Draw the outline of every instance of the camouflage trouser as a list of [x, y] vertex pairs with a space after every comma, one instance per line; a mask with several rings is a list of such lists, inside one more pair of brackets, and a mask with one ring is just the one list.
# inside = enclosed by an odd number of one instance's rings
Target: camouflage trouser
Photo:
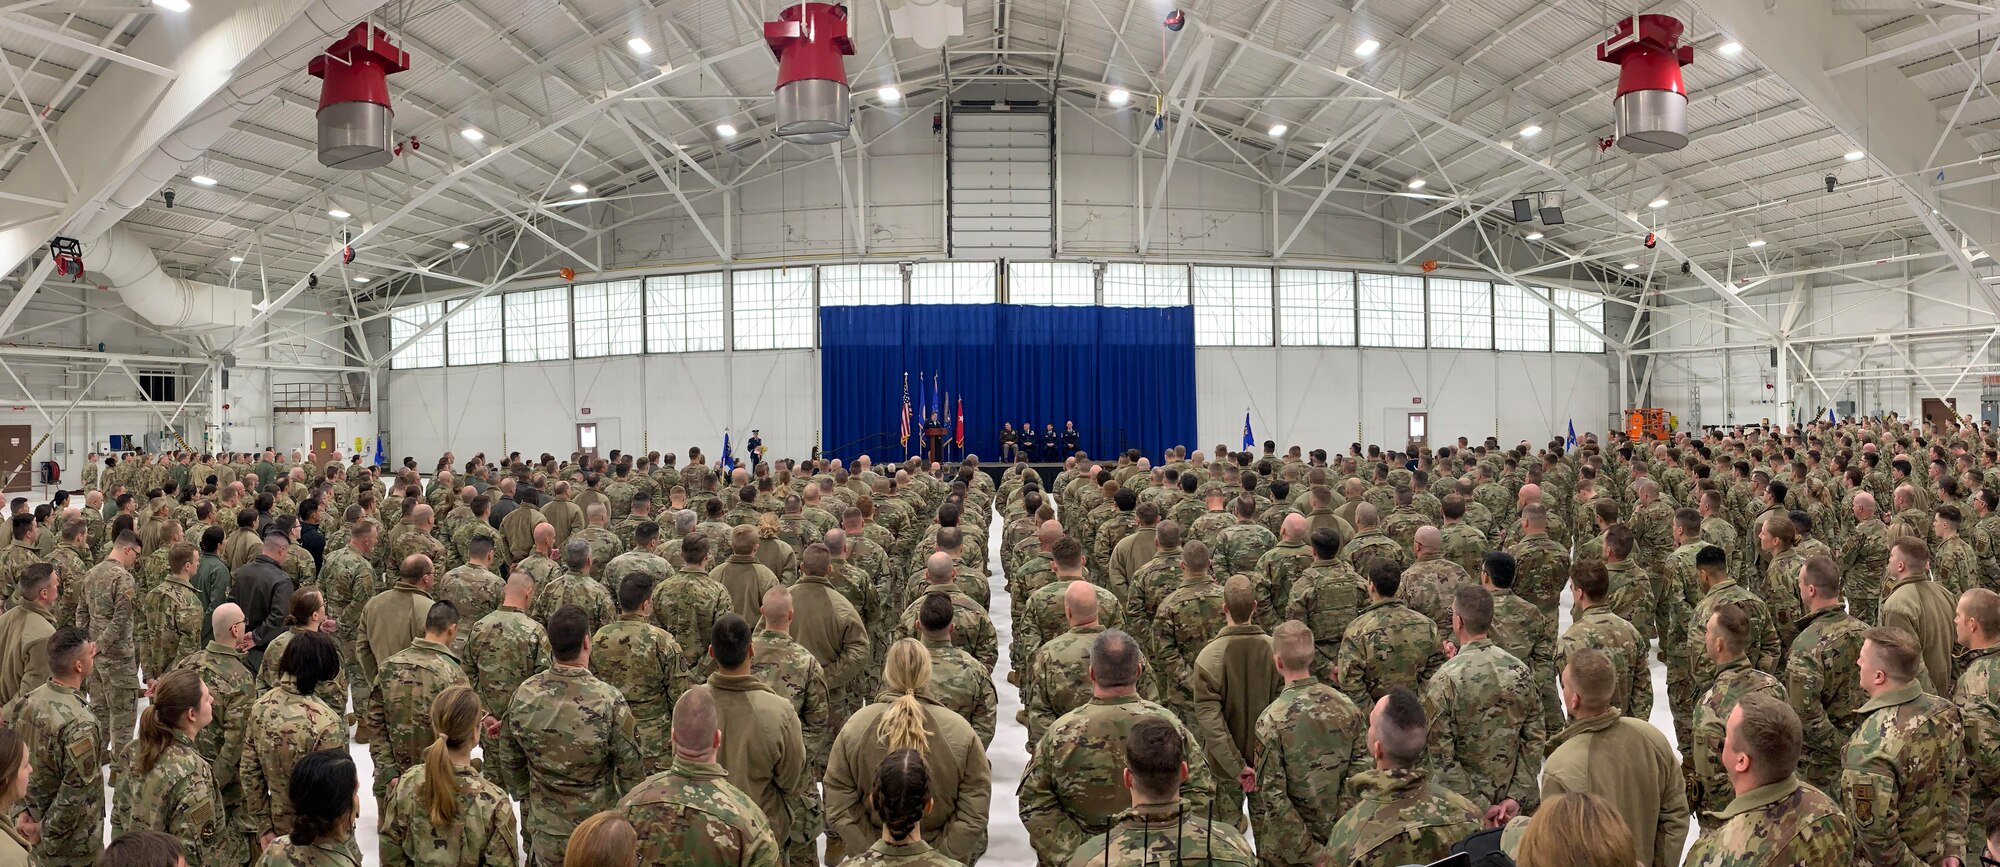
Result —
[[1244, 827], [1243, 801], [1246, 796], [1235, 778], [1225, 778], [1224, 774], [1210, 766], [1215, 790], [1214, 797], [1204, 819], [1240, 829]]
[[136, 705], [139, 694], [137, 667], [133, 660], [112, 660], [100, 656], [86, 684], [91, 700], [90, 704], [97, 723], [101, 753], [117, 772], [124, 768], [136, 725]]
[[[1553, 671], [1537, 673], [1545, 720], [1545, 731], [1551, 733], [1560, 732], [1566, 724], [1566, 718], [1558, 692], [1556, 676]], [[1545, 737], [1545, 753], [1552, 753], [1555, 748], [1553, 734]]]
[[1872, 626], [1878, 624], [1880, 602], [1880, 598], [1875, 596], [1862, 596], [1849, 594], [1846, 598], [1847, 607], [1849, 614], [1864, 623]]
[[1666, 684], [1671, 715], [1673, 720], [1675, 742], [1681, 757], [1681, 763], [1684, 770], [1692, 769], [1692, 732], [1694, 708], [1699, 696], [1686, 660], [1680, 656], [1662, 659], [1667, 669]]
[[671, 742], [671, 716], [662, 716], [655, 718], [635, 718], [635, 731], [642, 764], [648, 776], [666, 770], [673, 760], [673, 752]]
[[527, 833], [528, 854], [527, 861], [528, 867], [563, 867], [565, 852], [569, 838], [568, 833], [560, 836], [537, 830]]

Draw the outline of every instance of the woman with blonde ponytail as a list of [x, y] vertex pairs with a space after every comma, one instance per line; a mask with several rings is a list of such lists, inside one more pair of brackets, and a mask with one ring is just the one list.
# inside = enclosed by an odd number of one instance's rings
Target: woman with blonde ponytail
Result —
[[213, 696], [196, 672], [182, 668], [155, 680], [149, 704], [138, 720], [138, 741], [132, 752], [129, 772], [122, 775], [115, 793], [111, 819], [114, 836], [132, 829], [147, 829], [169, 834], [181, 842], [188, 867], [242, 864], [247, 858], [241, 836], [228, 830], [223, 804], [209, 764], [195, 748], [195, 738], [213, 719]]
[[[899, 832], [896, 821], [909, 816], [884, 816], [885, 803], [908, 805], [906, 792], [885, 802], [878, 797], [878, 770], [889, 755], [903, 750], [920, 759], [927, 774], [928, 809], [917, 824], [922, 838], [946, 858], [972, 865], [985, 852], [991, 787], [990, 768], [981, 740], [966, 720], [931, 697], [928, 690], [932, 662], [925, 644], [911, 637], [893, 643], [885, 655], [882, 694], [848, 720], [833, 744], [823, 782], [828, 829], [848, 854], [861, 854], [884, 836], [885, 829]], [[950, 606], [950, 598], [939, 593], [923, 601]]]
[[479, 745], [486, 714], [475, 692], [465, 685], [447, 687], [432, 704], [431, 721], [437, 737], [425, 751], [423, 766], [407, 771], [393, 786], [381, 812], [380, 855], [383, 867], [512, 867], [520, 862], [515, 816], [508, 795], [471, 768], [471, 751]]

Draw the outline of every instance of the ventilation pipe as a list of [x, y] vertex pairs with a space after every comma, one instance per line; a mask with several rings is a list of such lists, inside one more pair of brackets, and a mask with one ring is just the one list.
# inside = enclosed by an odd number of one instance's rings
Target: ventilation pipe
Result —
[[91, 266], [87, 276], [115, 290], [130, 309], [161, 329], [196, 332], [247, 327], [255, 314], [250, 291], [189, 281], [166, 274], [153, 252], [139, 235], [124, 227], [115, 227], [95, 241], [85, 244], [85, 261]]
[[196, 331], [246, 327], [251, 317], [249, 292], [174, 278], [163, 273], [154, 252], [129, 230], [115, 229], [116, 224], [191, 166], [252, 107], [264, 101], [288, 78], [306, 67], [332, 37], [347, 32], [350, 25], [383, 5], [384, 0], [315, 0], [235, 65], [236, 75], [186, 116], [193, 120], [167, 134], [145, 155], [76, 234], [85, 242], [87, 275], [117, 291], [126, 305], [160, 328]]
[[781, 11], [779, 21], [764, 23], [764, 37], [779, 63], [778, 82], [774, 92], [777, 103], [777, 136], [799, 144], [830, 144], [846, 139], [850, 123], [850, 90], [842, 57], [856, 53], [848, 31], [847, 7], [808, 1]]

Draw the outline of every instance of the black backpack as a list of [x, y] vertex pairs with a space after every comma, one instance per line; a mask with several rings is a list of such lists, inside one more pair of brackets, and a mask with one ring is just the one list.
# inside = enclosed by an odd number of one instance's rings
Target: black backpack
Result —
[[1515, 867], [1517, 862], [1502, 850], [1501, 843], [1504, 827], [1474, 833], [1451, 847], [1447, 858], [1432, 865], [1455, 865], [1459, 867]]

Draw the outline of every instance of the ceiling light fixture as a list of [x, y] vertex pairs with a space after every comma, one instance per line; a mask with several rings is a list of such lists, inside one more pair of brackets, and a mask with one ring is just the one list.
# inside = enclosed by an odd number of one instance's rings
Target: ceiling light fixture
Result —
[[1746, 246], [1750, 248], [1759, 248], [1765, 245], [1767, 242], [1760, 238], [1752, 238], [1747, 242]]
[[214, 187], [218, 182], [214, 178], [203, 175], [194, 175], [188, 180], [197, 185], [207, 187]]
[[484, 133], [476, 127], [467, 127], [461, 131], [461, 136], [467, 140], [475, 143], [483, 141], [485, 137]]
[[1638, 262], [1628, 262], [1623, 265], [1623, 269], [1627, 271], [1635, 271], [1640, 267]]
[[1718, 47], [1717, 52], [1724, 56], [1732, 57], [1742, 53], [1743, 47], [1739, 42], [1733, 41], [1729, 41]]
[[1271, 137], [1275, 138], [1284, 136], [1289, 130], [1288, 124], [1280, 123], [1275, 123], [1269, 127], [1268, 133]]
[[1668, 206], [1669, 200], [1664, 196], [1652, 200], [1648, 203], [1648, 207], [1655, 210], [1664, 208]]
[[471, 245], [464, 241], [453, 241], [451, 245], [453, 249], [462, 251], [470, 249]]
[[1422, 178], [1414, 178], [1407, 182], [1407, 187], [1412, 190], [1419, 190], [1425, 187], [1427, 182]]
[[720, 123], [715, 128], [717, 133], [723, 137], [734, 137], [738, 133], [737, 129], [734, 125], [727, 123]]
[[363, 276], [357, 276], [352, 279], [356, 283], [360, 283], [364, 284], [369, 282], [370, 278]]
[[640, 37], [635, 36], [628, 40], [627, 46], [634, 54], [642, 56], [648, 55], [652, 52], [652, 48], [647, 41]]
[[1532, 137], [1542, 133], [1542, 127], [1535, 124], [1530, 124], [1519, 129], [1519, 135], [1523, 137]]
[[1130, 95], [1129, 91], [1122, 89], [1112, 89], [1107, 95], [1107, 101], [1114, 106], [1124, 106], [1130, 101]]
[[184, 13], [189, 11], [191, 7], [189, 0], [152, 0], [152, 5], [174, 12], [180, 13]]
[[1525, 236], [1526, 240], [1531, 241], [1535, 241], [1540, 240], [1544, 237], [1544, 233], [1538, 231], [1534, 231]]
[[579, 182], [575, 182], [568, 186], [572, 193], [580, 195], [587, 193], [590, 190], [588, 186]]
[[1846, 162], [1853, 162], [1861, 160], [1865, 157], [1864, 151], [1857, 149], [1846, 153], [1843, 157]]
[[241, 263], [245, 261], [244, 257], [239, 255], [233, 255], [229, 257], [229, 261], [233, 263]]
[[876, 93], [879, 100], [885, 103], [894, 103], [901, 100], [902, 95], [898, 87], [891, 85], [879, 87]]
[[1372, 56], [1379, 50], [1381, 43], [1374, 38], [1365, 39], [1356, 46], [1354, 51], [1357, 57], [1366, 58]]
[[353, 215], [349, 212], [336, 206], [328, 209], [327, 214], [334, 219], [339, 220], [344, 220], [348, 219]]

